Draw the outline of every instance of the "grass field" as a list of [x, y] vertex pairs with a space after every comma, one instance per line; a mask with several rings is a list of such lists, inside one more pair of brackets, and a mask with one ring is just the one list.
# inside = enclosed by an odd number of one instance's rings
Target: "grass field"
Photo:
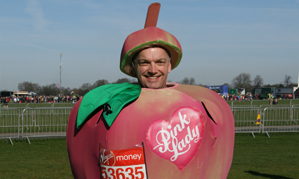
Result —
[[[249, 134], [236, 134], [235, 143], [234, 156], [232, 166], [228, 176], [229, 179], [253, 179], [251, 178], [262, 179], [270, 178], [275, 179], [294, 179], [299, 178], [299, 133], [273, 133], [270, 138], [269, 138], [263, 134], [256, 134], [256, 138], [254, 138]], [[10, 145], [7, 140], [0, 140], [0, 179], [18, 179], [22, 178], [26, 179], [51, 178], [73, 178], [72, 175], [68, 158], [65, 138], [54, 138], [50, 139], [32, 139], [30, 145], [24, 140], [14, 140], [14, 145]]]
[[269, 178], [274, 179], [295, 179], [299, 178], [299, 133], [271, 133], [271, 138], [266, 137], [265, 134], [256, 134], [256, 138], [251, 137], [250, 134], [236, 134], [234, 153], [234, 156], [232, 166], [228, 176], [228, 178], [233, 179], [250, 179], [254, 178], [261, 179]]
[[21, 179], [19, 178], [27, 179], [39, 179], [68, 178], [72, 178], [72, 177], [66, 146], [66, 142], [65, 138], [53, 138], [51, 139], [37, 139], [31, 140], [31, 144], [29, 144], [24, 140], [13, 140], [14, 145], [10, 145], [6, 140], [0, 140], [0, 152], [1, 150], [0, 159], [0, 179]]

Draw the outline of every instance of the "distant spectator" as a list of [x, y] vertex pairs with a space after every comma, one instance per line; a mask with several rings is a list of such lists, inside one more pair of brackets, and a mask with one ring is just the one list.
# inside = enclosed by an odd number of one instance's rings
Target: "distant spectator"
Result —
[[5, 97], [4, 102], [4, 107], [8, 107], [9, 98], [7, 97]]

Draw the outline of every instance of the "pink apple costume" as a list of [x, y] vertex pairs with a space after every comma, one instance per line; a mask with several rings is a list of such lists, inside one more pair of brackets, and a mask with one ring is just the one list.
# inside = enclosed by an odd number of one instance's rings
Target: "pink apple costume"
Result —
[[[80, 105], [87, 104], [84, 98], [75, 105], [69, 117], [67, 132], [67, 148], [74, 178], [138, 178], [165, 179], [226, 178], [232, 162], [234, 142], [234, 119], [228, 104], [216, 93], [204, 87], [189, 85], [183, 85], [175, 83], [167, 83], [168, 88], [156, 89], [141, 88], [135, 97], [123, 104], [123, 100], [117, 96], [124, 91], [116, 93], [117, 98], [109, 104], [113, 96], [109, 89], [105, 89], [111, 97], [102, 103], [95, 100], [89, 104], [95, 106], [81, 118], [77, 111], [85, 111]], [[170, 51], [172, 69], [178, 66], [182, 57], [182, 49], [177, 39], [171, 34], [154, 26], [156, 21], [149, 18], [150, 8], [147, 21], [144, 29], [135, 32], [129, 35], [125, 41], [121, 55], [120, 69], [127, 75], [134, 76], [131, 71], [131, 60], [135, 53], [149, 46], [160, 46]], [[114, 105], [119, 100], [121, 104], [113, 120], [107, 122], [109, 115], [114, 112], [114, 107], [106, 109], [105, 104]], [[154, 3], [149, 7], [157, 10], [158, 3]], [[100, 95], [94, 93], [90, 99]], [[130, 88], [124, 88], [126, 94]]]

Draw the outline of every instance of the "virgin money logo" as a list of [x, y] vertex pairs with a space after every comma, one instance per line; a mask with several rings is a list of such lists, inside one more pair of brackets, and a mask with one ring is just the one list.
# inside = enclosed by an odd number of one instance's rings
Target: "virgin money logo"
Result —
[[115, 162], [115, 157], [114, 153], [110, 150], [101, 148], [103, 149], [100, 150], [100, 154], [99, 159], [101, 165], [112, 166], [114, 166]]
[[100, 165], [111, 166], [121, 166], [136, 165], [140, 165], [145, 164], [143, 147], [135, 147], [133, 148], [117, 150], [111, 150], [103, 148], [100, 148], [99, 161]]
[[203, 118], [207, 116], [195, 108], [188, 107], [184, 107], [176, 110], [172, 115], [170, 122], [163, 120], [158, 120], [153, 123], [149, 128], [147, 135], [147, 142], [152, 151], [157, 155], [161, 157], [174, 163], [181, 170], [189, 163], [196, 153], [202, 140], [202, 138], [204, 131], [204, 127]]

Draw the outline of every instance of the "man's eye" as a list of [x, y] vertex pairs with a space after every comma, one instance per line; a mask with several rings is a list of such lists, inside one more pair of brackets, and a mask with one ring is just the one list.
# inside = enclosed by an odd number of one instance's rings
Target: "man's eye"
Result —
[[163, 61], [159, 61], [155, 63], [158, 65], [163, 65], [167, 62]]
[[145, 66], [149, 64], [148, 62], [139, 62], [140, 67], [141, 66]]

